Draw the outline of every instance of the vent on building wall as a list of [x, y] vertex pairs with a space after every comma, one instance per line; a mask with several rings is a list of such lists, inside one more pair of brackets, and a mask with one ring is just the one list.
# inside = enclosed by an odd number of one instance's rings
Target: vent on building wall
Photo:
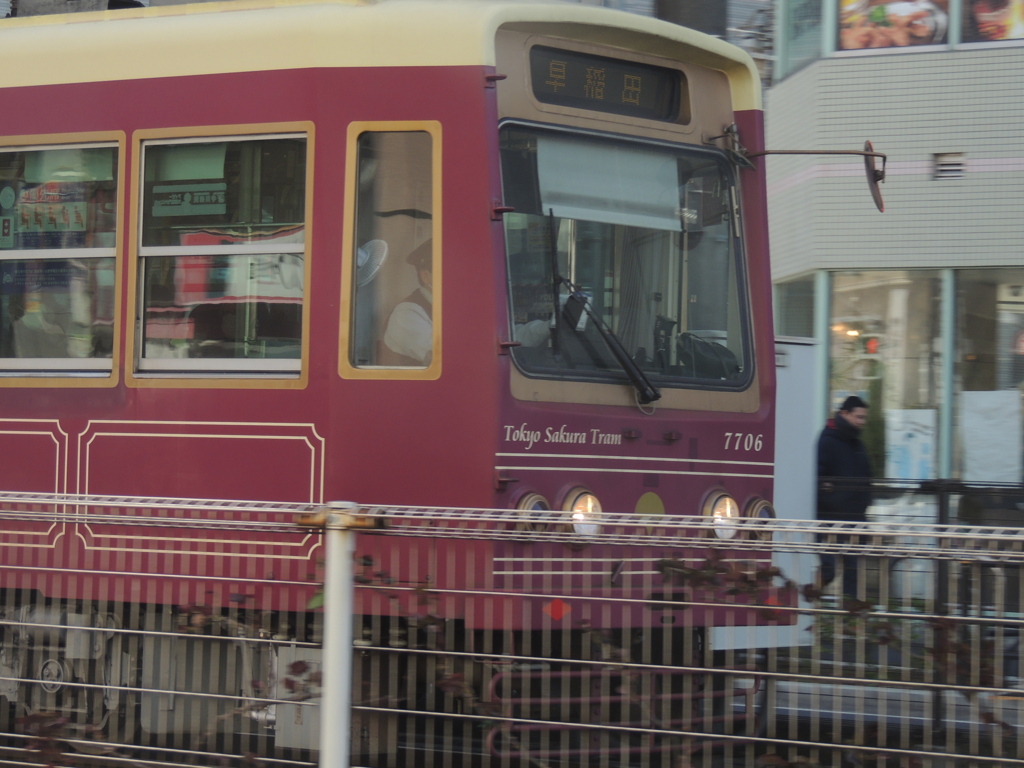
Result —
[[965, 157], [963, 153], [938, 153], [934, 155], [933, 178], [937, 180], [948, 179], [963, 178], [965, 167]]

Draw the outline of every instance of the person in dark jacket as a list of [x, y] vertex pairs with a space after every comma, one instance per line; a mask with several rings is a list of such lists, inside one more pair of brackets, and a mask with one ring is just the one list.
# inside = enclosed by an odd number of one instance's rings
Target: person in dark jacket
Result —
[[[860, 436], [867, 420], [868, 406], [859, 396], [849, 396], [823, 430], [818, 440], [817, 453], [818, 489], [817, 516], [819, 520], [862, 522], [867, 520], [866, 511], [871, 501], [870, 481], [872, 470], [868, 454]], [[855, 597], [857, 590], [857, 556], [846, 555], [842, 557], [843, 594]], [[822, 585], [827, 585], [835, 578], [839, 559], [833, 554], [821, 554]], [[829, 535], [826, 540], [849, 540]]]

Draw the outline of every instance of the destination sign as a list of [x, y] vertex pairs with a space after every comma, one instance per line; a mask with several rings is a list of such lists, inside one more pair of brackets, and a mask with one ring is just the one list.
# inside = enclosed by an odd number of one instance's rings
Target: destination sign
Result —
[[684, 123], [688, 121], [688, 114], [681, 114], [681, 105], [688, 112], [684, 91], [686, 78], [677, 70], [607, 57], [535, 45], [530, 52], [531, 79], [534, 96], [543, 103], [609, 113], [645, 119], [674, 122], [682, 118]]

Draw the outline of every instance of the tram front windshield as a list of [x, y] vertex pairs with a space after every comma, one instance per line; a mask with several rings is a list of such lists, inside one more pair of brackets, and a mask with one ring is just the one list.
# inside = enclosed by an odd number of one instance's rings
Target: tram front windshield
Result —
[[516, 209], [504, 217], [513, 330], [515, 363], [525, 374], [536, 377], [620, 382], [628, 378], [622, 362], [611, 350], [612, 341], [597, 325], [603, 324], [641, 371], [658, 386], [739, 388], [749, 382], [749, 347], [740, 245], [733, 216], [737, 197], [730, 165], [720, 153], [694, 148], [623, 141], [515, 126], [501, 131], [501, 154], [505, 205]]

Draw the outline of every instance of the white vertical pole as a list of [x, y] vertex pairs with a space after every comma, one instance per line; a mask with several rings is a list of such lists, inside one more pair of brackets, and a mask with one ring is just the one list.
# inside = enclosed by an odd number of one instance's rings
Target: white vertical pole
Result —
[[832, 274], [827, 270], [819, 270], [815, 273], [814, 302], [814, 335], [819, 344], [819, 354], [817, 364], [817, 394], [814, 405], [816, 423], [823, 425], [831, 415], [832, 408], [831, 399], [831, 364], [832, 342], [831, 322], [832, 302]]
[[353, 554], [355, 550], [356, 531], [348, 527], [348, 510], [356, 509], [357, 505], [347, 502], [334, 502], [329, 505], [331, 510], [327, 517], [325, 532], [324, 628], [322, 662], [322, 689], [320, 719], [320, 768], [348, 768], [350, 761], [351, 720], [351, 676], [353, 656], [354, 566]]
[[953, 478], [953, 422], [954, 406], [960, 393], [955, 391], [955, 371], [957, 356], [957, 291], [955, 270], [943, 268], [940, 272], [941, 288], [940, 331], [939, 336], [941, 342], [940, 379], [937, 394], [938, 406], [938, 440], [936, 476], [941, 479]]

